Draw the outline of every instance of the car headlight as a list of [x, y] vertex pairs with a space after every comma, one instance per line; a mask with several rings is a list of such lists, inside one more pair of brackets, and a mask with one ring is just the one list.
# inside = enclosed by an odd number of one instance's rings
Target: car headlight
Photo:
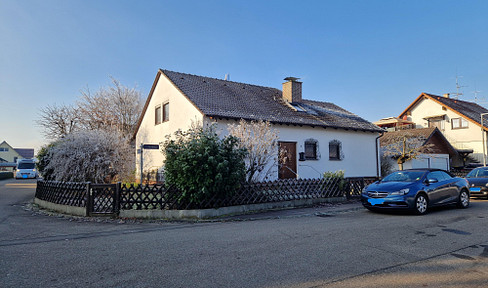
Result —
[[367, 194], [367, 186], [365, 186], [362, 190], [362, 194]]
[[405, 188], [398, 191], [392, 192], [391, 191], [390, 195], [401, 195], [399, 196], [405, 195], [409, 193], [409, 188]]

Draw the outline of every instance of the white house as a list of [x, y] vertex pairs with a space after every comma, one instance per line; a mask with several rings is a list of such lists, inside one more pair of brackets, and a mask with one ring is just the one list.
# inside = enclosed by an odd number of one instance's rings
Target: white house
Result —
[[471, 151], [474, 158], [482, 163], [483, 159], [483, 145], [482, 143], [483, 133], [486, 141], [486, 134], [488, 130], [488, 114], [483, 116], [484, 125], [481, 125], [481, 113], [488, 113], [487, 109], [475, 103], [452, 98], [447, 94], [441, 96], [425, 93], [421, 93], [399, 116], [398, 118], [412, 122], [415, 128], [437, 127], [452, 145], [461, 153], [466, 153]]
[[0, 143], [0, 171], [13, 171], [17, 164], [17, 161], [21, 159], [30, 159], [34, 157], [34, 148], [14, 148], [5, 141]]
[[[179, 129], [187, 130], [193, 122], [197, 121], [205, 125], [213, 123], [226, 134], [227, 124], [236, 123], [241, 119], [269, 121], [279, 132], [279, 145], [281, 149], [286, 149], [292, 156], [290, 160], [277, 167], [273, 179], [282, 178], [320, 178], [323, 172], [330, 171], [345, 170], [345, 177], [371, 177], [379, 175], [378, 139], [383, 130], [371, 123], [331, 103], [314, 101], [302, 99], [302, 83], [296, 78], [288, 77], [283, 85], [284, 90], [164, 70], [159, 70], [147, 99], [134, 136], [137, 150], [144, 144], [157, 144], [164, 141], [166, 135], [171, 135]], [[163, 156], [160, 151], [143, 149], [143, 171], [159, 169], [163, 164]], [[140, 172], [140, 154], [137, 154], [136, 169]]]

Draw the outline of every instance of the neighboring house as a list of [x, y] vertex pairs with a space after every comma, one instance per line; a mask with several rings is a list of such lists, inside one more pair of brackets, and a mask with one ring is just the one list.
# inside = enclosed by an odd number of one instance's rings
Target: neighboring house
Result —
[[415, 128], [413, 122], [395, 117], [388, 117], [372, 123], [386, 130], [387, 132], [407, 129], [411, 129]]
[[466, 155], [472, 152], [472, 156], [479, 162], [483, 162], [483, 145], [482, 143], [483, 133], [486, 140], [488, 128], [488, 114], [483, 116], [484, 126], [481, 125], [481, 113], [488, 113], [487, 109], [475, 103], [452, 98], [447, 94], [440, 96], [426, 93], [422, 93], [400, 114], [398, 118], [410, 121], [414, 123], [416, 128], [437, 127], [451, 144], [462, 154]]
[[5, 171], [7, 170], [12, 172], [15, 167], [18, 160], [23, 159], [29, 159], [34, 157], [34, 149], [27, 148], [14, 148], [4, 141], [0, 145], [0, 159], [4, 160], [0, 162], [0, 170]]
[[[269, 121], [274, 129], [279, 130], [279, 147], [289, 153], [289, 161], [277, 167], [273, 178], [318, 178], [326, 171], [344, 170], [346, 177], [361, 176], [378, 176], [377, 139], [383, 130], [371, 123], [331, 103], [314, 101], [302, 99], [302, 83], [291, 77], [283, 85], [283, 90], [164, 70], [159, 70], [144, 107], [134, 135], [137, 149], [143, 143], [157, 144], [164, 141], [166, 135], [171, 135], [179, 129], [186, 130], [196, 121], [205, 125], [215, 123], [222, 133], [228, 133], [227, 128], [229, 124], [237, 124], [240, 119]], [[158, 150], [144, 150], [144, 171], [157, 169], [163, 165], [163, 156]], [[140, 173], [140, 158], [138, 154], [136, 164]]]
[[[403, 164], [403, 169], [424, 168], [435, 168], [447, 170], [449, 171], [451, 166], [458, 161], [463, 161], [459, 157], [457, 150], [453, 147], [440, 131], [437, 127], [432, 127], [430, 128], [401, 130], [385, 133], [380, 139], [380, 145], [383, 152], [389, 148], [389, 145], [396, 145], [402, 150], [402, 139], [416, 139], [419, 145], [419, 155], [417, 155], [416, 159], [410, 159]], [[397, 170], [398, 166], [396, 161], [393, 159], [397, 157], [392, 157], [391, 162], [393, 170]]]

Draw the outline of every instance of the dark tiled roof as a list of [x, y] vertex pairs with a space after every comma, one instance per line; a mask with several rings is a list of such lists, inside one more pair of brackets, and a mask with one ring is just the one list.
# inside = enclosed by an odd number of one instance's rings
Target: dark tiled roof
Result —
[[[425, 93], [422, 93], [436, 100], [446, 106], [457, 112], [462, 114], [468, 118], [475, 122], [480, 123], [481, 119], [481, 113], [488, 113], [488, 109], [485, 108], [475, 103], [456, 99]], [[484, 126], [488, 129], [488, 114], [483, 117]]]
[[28, 148], [14, 148], [17, 153], [23, 158], [33, 158], [34, 156], [34, 149]]
[[399, 137], [401, 137], [405, 136], [408, 138], [418, 137], [426, 141], [422, 144], [424, 145], [431, 136], [435, 130], [435, 126], [430, 128], [410, 129], [394, 131], [385, 133], [381, 138], [380, 136], [380, 146], [383, 146], [388, 145], [392, 143], [392, 141], [397, 141]]
[[282, 91], [279, 89], [259, 86], [176, 72], [165, 70], [160, 71], [204, 114], [210, 117], [269, 121], [273, 123], [327, 127], [379, 132], [383, 130], [370, 122], [331, 103], [306, 100], [291, 104], [298, 105], [298, 111], [285, 101], [282, 97]]
[[[439, 144], [444, 145], [448, 150], [450, 154], [457, 154], [456, 150], [449, 142], [445, 137], [440, 130], [434, 127], [429, 128], [409, 129], [388, 132], [384, 134], [380, 137], [380, 146], [384, 147], [402, 139], [401, 137], [412, 138], [418, 137], [422, 141], [423, 141], [422, 145], [425, 145], [432, 142], [429, 141], [435, 137], [436, 137], [445, 144]], [[439, 152], [441, 147], [433, 147], [433, 151]]]

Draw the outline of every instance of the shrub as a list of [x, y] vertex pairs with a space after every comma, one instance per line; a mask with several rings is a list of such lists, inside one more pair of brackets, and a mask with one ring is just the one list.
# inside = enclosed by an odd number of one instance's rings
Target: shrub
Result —
[[323, 175], [324, 179], [337, 179], [337, 184], [340, 190], [343, 190], [346, 183], [346, 181], [344, 176], [344, 172], [343, 170], [339, 170], [334, 172], [328, 171], [326, 173], [325, 171]]
[[58, 142], [56, 141], [42, 147], [41, 148], [35, 157], [39, 160], [36, 164], [38, 170], [40, 175], [42, 176], [44, 180], [51, 180], [55, 179], [53, 174], [54, 170], [51, 168], [48, 169], [47, 167], [51, 159], [53, 154], [52, 153], [53, 147], [55, 147]]
[[179, 203], [185, 203], [191, 206], [197, 206], [203, 201], [212, 197], [217, 197], [221, 199], [231, 195], [235, 190], [239, 188], [240, 184], [245, 178], [245, 167], [244, 158], [246, 154], [246, 150], [238, 147], [238, 139], [233, 136], [227, 136], [220, 139], [213, 126], [204, 128], [200, 127], [193, 127], [186, 132], [176, 131], [175, 136], [176, 140], [167, 140], [163, 145], [162, 151], [165, 155], [165, 167], [164, 174], [167, 185], [174, 185], [181, 193], [178, 199]]
[[128, 178], [133, 170], [134, 162], [134, 157], [130, 146], [127, 141], [120, 133], [113, 131], [94, 130], [92, 131], [82, 131], [71, 133], [66, 137], [58, 140], [56, 144], [48, 149], [48, 164], [43, 168], [50, 173], [52, 180], [68, 182], [82, 182], [107, 183], [124, 180]]
[[14, 173], [12, 172], [7, 172], [1, 171], [0, 174], [0, 180], [5, 179], [13, 178]]

